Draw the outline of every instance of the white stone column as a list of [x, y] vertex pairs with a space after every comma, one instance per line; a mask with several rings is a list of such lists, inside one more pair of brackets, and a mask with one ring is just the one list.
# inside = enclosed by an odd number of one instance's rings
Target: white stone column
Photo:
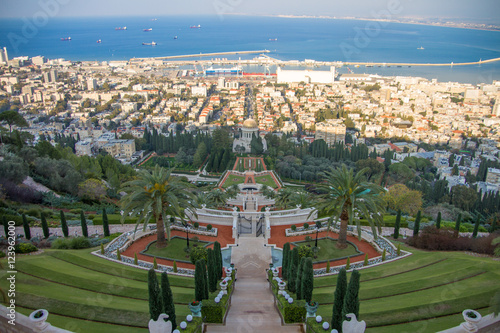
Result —
[[266, 230], [265, 235], [266, 239], [269, 239], [271, 237], [271, 233], [270, 216], [270, 207], [266, 207], [265, 210], [265, 216]]
[[233, 213], [232, 211], [233, 221], [233, 225], [232, 230], [233, 238], [236, 239], [237, 239], [238, 233], [237, 235], [238, 220], [238, 216], [237, 207], [233, 207]]

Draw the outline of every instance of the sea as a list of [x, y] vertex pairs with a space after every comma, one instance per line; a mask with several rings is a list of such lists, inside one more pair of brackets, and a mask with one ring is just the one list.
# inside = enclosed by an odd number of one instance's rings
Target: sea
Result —
[[[32, 17], [0, 20], [0, 47], [6, 46], [10, 57], [42, 55], [49, 59], [63, 58], [74, 61], [105, 61], [128, 60], [135, 57], [155, 57], [204, 53], [261, 50], [269, 50], [268, 56], [281, 60], [303, 60], [399, 63], [450, 63], [450, 66], [440, 67], [343, 67], [338, 69], [338, 73], [376, 74], [387, 76], [416, 76], [445, 82], [449, 81], [474, 84], [489, 83], [500, 79], [500, 62], [466, 66], [451, 66], [451, 63], [472, 62], [500, 57], [500, 31], [490, 31], [373, 21], [313, 18], [262, 17], [227, 15], [222, 16], [129, 17], [65, 18], [36, 19]], [[237, 54], [220, 56], [229, 59], [251, 59], [259, 54]], [[265, 72], [263, 66], [244, 66], [244, 72]], [[158, 43], [154, 47], [142, 43]], [[127, 30], [115, 30], [119, 27], [127, 27]], [[68, 41], [60, 40], [70, 37]]]

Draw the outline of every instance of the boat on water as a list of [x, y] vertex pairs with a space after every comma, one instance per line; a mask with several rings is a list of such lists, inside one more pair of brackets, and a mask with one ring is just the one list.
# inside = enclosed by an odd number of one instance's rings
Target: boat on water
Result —
[[421, 46], [422, 47], [416, 48], [419, 50], [424, 50], [425, 48]]
[[143, 42], [142, 45], [154, 46], [158, 44], [157, 43], [153, 41], [150, 43]]
[[153, 30], [152, 28], [146, 28], [148, 29], [143, 29], [144, 32], [149, 32]]
[[71, 37], [63, 37], [65, 38], [61, 38], [61, 41], [71, 41]]
[[174, 36], [173, 40], [174, 38], [174, 40], [178, 39], [178, 36]]
[[96, 41], [98, 42], [96, 43], [102, 43], [102, 40], [100, 39]]
[[216, 68], [210, 67], [205, 70], [205, 74], [207, 75], [220, 74], [238, 74], [242, 73], [242, 69], [241, 67], [223, 68]]
[[269, 41], [278, 41], [278, 39], [276, 38], [270, 38]]
[[200, 29], [201, 27], [201, 25], [194, 25], [189, 28], [193, 29]]
[[125, 26], [123, 27], [116, 27], [115, 30], [127, 30], [127, 27]]

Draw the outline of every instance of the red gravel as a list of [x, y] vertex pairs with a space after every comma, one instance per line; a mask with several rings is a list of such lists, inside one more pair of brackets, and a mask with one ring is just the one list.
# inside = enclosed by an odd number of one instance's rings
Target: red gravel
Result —
[[[268, 240], [268, 244], [276, 244], [277, 247], [282, 248], [286, 242], [292, 242], [304, 240], [306, 236], [315, 237], [315, 233], [313, 233], [306, 235], [287, 237], [284, 230], [291, 227], [291, 225], [286, 225], [284, 226], [275, 226], [271, 227], [271, 233], [272, 237]], [[363, 254], [350, 258], [351, 263], [363, 261], [366, 253], [370, 259], [381, 255], [367, 242], [363, 240], [360, 241], [355, 237], [347, 235], [347, 240], [356, 245]], [[347, 264], [347, 259], [330, 261], [330, 267]], [[322, 268], [326, 268], [326, 262], [324, 263], [314, 264], [314, 269]], [[338, 238], [338, 234], [329, 231], [329, 237], [336, 239]], [[318, 233], [318, 238], [326, 237], [326, 231]]]
[[[153, 257], [147, 256], [140, 253], [142, 251], [147, 247], [147, 245], [156, 240], [156, 233], [136, 241], [121, 254], [134, 259], [134, 254], [137, 253], [137, 259], [153, 263]], [[199, 240], [213, 242], [217, 241], [221, 244], [221, 248], [227, 247], [228, 244], [234, 244], [235, 242], [234, 238], [232, 238], [232, 226], [223, 226], [217, 225], [214, 227], [218, 228], [218, 235], [217, 237], [194, 234], [190, 234], [190, 238], [196, 236]], [[194, 269], [194, 265], [190, 263], [177, 262], [177, 268], [183, 268]], [[173, 261], [159, 258], [157, 258], [157, 263], [168, 266], [173, 266]], [[184, 231], [172, 230], [171, 233], [171, 237], [176, 236], [185, 237], [186, 233]], [[208, 223], [200, 223], [200, 226], [206, 226]], [[213, 248], [213, 245], [208, 246]], [[190, 260], [187, 257], [186, 260]]]

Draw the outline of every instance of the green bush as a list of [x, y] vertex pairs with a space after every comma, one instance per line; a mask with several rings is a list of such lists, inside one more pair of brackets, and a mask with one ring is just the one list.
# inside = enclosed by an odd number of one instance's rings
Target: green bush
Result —
[[306, 316], [305, 301], [303, 300], [294, 300], [294, 303], [290, 304], [288, 302], [283, 296], [279, 295], [278, 297], [279, 307], [286, 324], [303, 322], [303, 321]]
[[199, 223], [197, 222], [196, 221], [193, 225], [195, 229], [198, 229], [199, 227]]
[[22, 254], [34, 252], [38, 250], [36, 246], [30, 243], [19, 243], [15, 245], [15, 252], [18, 253]]
[[191, 249], [190, 256], [190, 261], [194, 264], [196, 264], [197, 261], [201, 259], [207, 260], [208, 253], [206, 248], [199, 246], [198, 247], [194, 247]]
[[213, 226], [210, 224], [208, 224], [206, 228], [209, 232], [210, 231], [213, 229]]
[[24, 224], [23, 223], [22, 216], [6, 214], [2, 214], [4, 215], [7, 221], [14, 221], [16, 226], [20, 226]]
[[36, 207], [32, 207], [32, 208], [27, 209], [25, 213], [27, 215], [38, 218], [40, 217], [40, 209]]
[[311, 257], [313, 256], [313, 252], [311, 248], [305, 245], [302, 245], [298, 247], [299, 257], [299, 259], [305, 257]]
[[225, 309], [220, 303], [216, 305], [215, 301], [211, 300], [205, 300], [203, 301], [202, 312], [202, 317], [204, 318], [204, 322], [209, 323], [223, 323], [223, 319], [225, 314]]
[[303, 228], [307, 230], [309, 228], [309, 224], [307, 222], [303, 224]]
[[291, 229], [292, 231], [296, 231], [297, 228], [295, 224], [293, 225], [291, 225]]
[[53, 241], [51, 247], [55, 249], [82, 249], [92, 247], [91, 241], [88, 239], [84, 237], [75, 237], [71, 238], [59, 238]]

